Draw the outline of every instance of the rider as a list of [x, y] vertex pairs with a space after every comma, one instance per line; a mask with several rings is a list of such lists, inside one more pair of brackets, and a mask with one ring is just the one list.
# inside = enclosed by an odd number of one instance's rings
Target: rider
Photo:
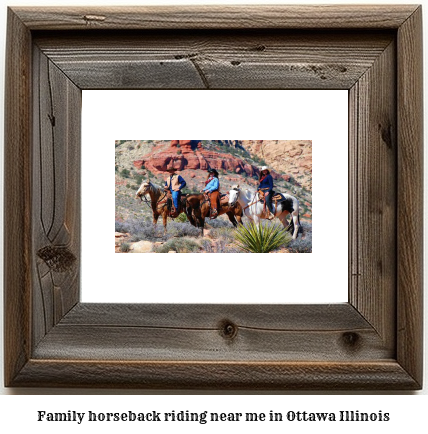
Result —
[[219, 176], [218, 172], [214, 169], [209, 168], [208, 171], [208, 176], [206, 181], [205, 186], [202, 192], [208, 195], [210, 200], [211, 206], [211, 214], [210, 219], [214, 219], [218, 216], [218, 212], [217, 208], [218, 204], [219, 194], [220, 185], [218, 177]]
[[171, 212], [171, 217], [177, 217], [179, 212], [179, 207], [181, 195], [181, 190], [186, 186], [186, 182], [181, 176], [176, 173], [176, 169], [174, 167], [170, 167], [166, 170], [171, 174], [166, 180], [164, 188], [165, 192], [169, 190], [171, 192], [174, 208]]
[[260, 191], [264, 194], [265, 200], [270, 213], [269, 219], [274, 219], [274, 212], [272, 204], [273, 190], [273, 179], [267, 166], [263, 166], [260, 170], [259, 184], [258, 189]]

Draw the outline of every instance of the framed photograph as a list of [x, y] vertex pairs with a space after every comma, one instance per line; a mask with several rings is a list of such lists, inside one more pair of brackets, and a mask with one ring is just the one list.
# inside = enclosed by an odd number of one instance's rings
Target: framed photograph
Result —
[[[7, 387], [85, 387], [161, 389], [414, 390], [422, 388], [423, 131], [422, 124], [422, 16], [421, 5], [353, 6], [237, 6], [9, 8], [7, 34], [5, 136], [5, 383]], [[306, 273], [315, 275], [314, 287], [321, 293], [331, 277], [342, 272], [347, 300], [331, 303], [248, 302], [244, 293], [258, 290], [262, 299], [265, 287], [242, 285], [237, 273], [233, 281], [237, 299], [227, 290], [221, 302], [166, 300], [151, 302], [151, 294], [159, 292], [158, 281], [170, 274], [176, 276], [175, 293], [187, 286], [200, 291], [217, 292], [208, 267], [205, 279], [194, 278], [191, 267], [179, 258], [229, 258], [231, 270], [237, 267], [234, 257], [280, 259], [282, 264], [271, 269], [252, 267], [257, 280], [267, 272], [277, 288], [286, 290], [291, 257], [310, 258], [316, 255], [236, 255], [135, 255], [113, 254], [115, 258], [138, 258], [143, 269], [147, 257], [179, 263], [173, 274], [168, 267], [162, 273], [136, 272], [143, 302], [89, 302], [81, 299], [87, 284], [109, 289], [98, 270], [90, 284], [82, 273], [96, 261], [97, 248], [82, 242], [82, 196], [103, 190], [105, 179], [93, 179], [98, 189], [82, 180], [82, 142], [82, 93], [97, 90], [143, 91], [215, 94], [225, 91], [250, 91], [257, 95], [267, 91], [347, 91], [347, 180], [347, 238], [346, 266], [331, 259], [320, 270], [307, 266]], [[208, 143], [174, 140], [163, 143], [164, 151], [200, 156], [205, 152], [220, 152], [222, 131], [194, 133]], [[328, 234], [334, 243], [334, 194], [330, 193], [327, 200], [311, 204], [320, 233]], [[145, 146], [144, 140], [168, 137], [167, 133], [142, 137], [113, 137], [119, 147]], [[209, 222], [217, 202], [210, 199], [209, 215], [198, 216], [203, 207], [196, 207], [185, 216]], [[265, 181], [266, 169], [255, 164], [256, 186]], [[112, 252], [112, 215], [104, 215], [110, 228], [106, 236]], [[158, 171], [152, 161], [142, 161], [138, 170]], [[313, 141], [313, 137], [286, 137], [278, 135], [265, 138]], [[235, 153], [242, 159], [249, 144], [238, 143]], [[233, 131], [230, 136], [242, 139], [262, 139]], [[119, 274], [122, 268], [105, 265], [105, 269]], [[184, 169], [169, 159], [166, 168]], [[231, 183], [227, 190], [239, 193], [239, 187]], [[171, 191], [170, 213], [175, 201]]]

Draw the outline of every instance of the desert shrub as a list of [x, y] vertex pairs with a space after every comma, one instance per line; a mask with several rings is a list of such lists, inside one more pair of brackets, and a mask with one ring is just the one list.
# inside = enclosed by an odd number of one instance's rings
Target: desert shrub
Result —
[[139, 187], [142, 183], [144, 179], [144, 176], [140, 174], [134, 174], [134, 178], [136, 183], [138, 184], [138, 189]]
[[201, 233], [200, 229], [193, 226], [188, 222], [169, 221], [167, 227], [167, 234], [168, 238], [173, 237], [183, 237], [187, 236], [198, 237]]
[[244, 251], [236, 247], [227, 245], [223, 242], [225, 241], [220, 241], [217, 245], [217, 253], [245, 253]]
[[232, 227], [220, 227], [216, 228], [211, 229], [211, 235], [215, 238], [217, 238], [222, 240], [226, 243], [230, 243], [234, 241], [234, 228]]
[[135, 242], [142, 240], [153, 241], [159, 241], [159, 239], [167, 240], [174, 237], [198, 237], [200, 234], [200, 229], [193, 226], [188, 222], [168, 221], [167, 228], [167, 233], [165, 236], [161, 217], [158, 221], [158, 225], [154, 226], [150, 217], [146, 217], [145, 219], [129, 219], [123, 222], [115, 221], [115, 230], [118, 232], [123, 232], [131, 234], [130, 241]]
[[119, 247], [120, 251], [125, 253], [130, 251], [131, 244], [130, 246], [130, 244], [126, 242], [122, 242]]
[[127, 178], [130, 176], [130, 171], [128, 169], [124, 168], [125, 169], [122, 169], [120, 173], [122, 177]]
[[200, 248], [200, 244], [193, 239], [184, 237], [182, 238], [172, 238], [162, 245], [154, 247], [154, 251], [157, 253], [167, 253], [172, 250], [176, 251], [178, 253], [188, 253], [197, 252]]
[[[118, 228], [122, 229], [117, 232], [125, 232], [130, 234], [132, 242], [136, 242], [142, 240], [146, 240], [153, 241], [158, 240], [159, 236], [160, 236], [156, 230], [156, 229], [150, 220], [138, 219], [130, 219], [123, 222], [116, 222], [116, 231]], [[163, 234], [163, 228], [161, 232]]]
[[218, 239], [216, 245], [217, 249], [217, 253], [224, 253], [226, 249], [226, 244], [227, 244], [225, 240], [223, 239]]
[[125, 223], [121, 221], [116, 220], [115, 223], [115, 232], [119, 232], [123, 233], [127, 232], [125, 230]]
[[208, 253], [213, 253], [212, 243], [209, 239], [203, 238], [205, 239], [200, 240], [200, 245], [203, 250]]
[[232, 246], [228, 246], [227, 248], [226, 246], [225, 253], [244, 253], [246, 252], [238, 248]]
[[293, 240], [289, 243], [288, 247], [291, 253], [312, 253], [312, 225], [307, 223], [302, 223], [301, 226], [303, 230], [303, 234], [298, 236], [297, 240]]
[[291, 235], [281, 226], [274, 224], [255, 224], [251, 222], [245, 226], [243, 224], [237, 228], [235, 232], [235, 246], [242, 250], [249, 253], [268, 253], [279, 248], [280, 247], [288, 245], [291, 239]]
[[217, 218], [212, 220], [207, 219], [206, 222], [206, 226], [210, 226], [213, 228], [232, 227], [233, 227], [232, 223], [229, 220], [227, 216], [221, 216]]

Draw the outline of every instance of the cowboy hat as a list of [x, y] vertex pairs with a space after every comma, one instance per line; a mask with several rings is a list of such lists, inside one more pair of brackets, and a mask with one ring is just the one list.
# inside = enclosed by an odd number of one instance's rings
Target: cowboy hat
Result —
[[167, 168], [166, 171], [168, 172], [172, 171], [176, 171], [177, 169], [171, 166]]
[[263, 171], [267, 171], [270, 169], [266, 166], [262, 166], [260, 169], [261, 173]]

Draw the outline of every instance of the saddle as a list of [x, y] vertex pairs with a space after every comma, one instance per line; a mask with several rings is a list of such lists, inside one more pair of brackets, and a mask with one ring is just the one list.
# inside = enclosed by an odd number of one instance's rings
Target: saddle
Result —
[[[281, 193], [277, 193], [274, 191], [273, 190], [272, 200], [275, 204], [278, 202], [280, 202], [286, 200]], [[258, 193], [259, 200], [265, 202], [265, 196], [263, 191], [259, 190]]]
[[219, 200], [220, 202], [220, 206], [227, 205], [228, 205], [229, 201], [229, 196], [228, 194], [224, 194], [220, 193]]
[[[279, 203], [286, 200], [281, 193], [277, 193], [273, 190], [272, 200], [273, 210], [277, 210], [278, 203]], [[263, 201], [263, 211], [266, 212], [267, 205], [265, 196], [263, 191], [260, 190], [258, 191], [259, 199], [262, 203]]]
[[280, 202], [285, 200], [284, 196], [280, 193], [273, 192], [275, 193], [274, 194], [272, 198], [272, 199], [276, 204], [276, 202]]
[[172, 197], [171, 191], [168, 190], [167, 193], [166, 204], [169, 214], [171, 218], [176, 218], [181, 212], [183, 208], [183, 195], [180, 196], [179, 205], [178, 211], [176, 208], [175, 208]]
[[[210, 209], [210, 213], [209, 211], [210, 219], [215, 219], [218, 215], [219, 210], [222, 204], [221, 201], [221, 196], [227, 196], [223, 194], [223, 195], [219, 192], [217, 199], [217, 212], [214, 211], [212, 207], [211, 200], [211, 193], [204, 193], [204, 201], [209, 203]], [[226, 204], [228, 202], [228, 198], [227, 200]]]

